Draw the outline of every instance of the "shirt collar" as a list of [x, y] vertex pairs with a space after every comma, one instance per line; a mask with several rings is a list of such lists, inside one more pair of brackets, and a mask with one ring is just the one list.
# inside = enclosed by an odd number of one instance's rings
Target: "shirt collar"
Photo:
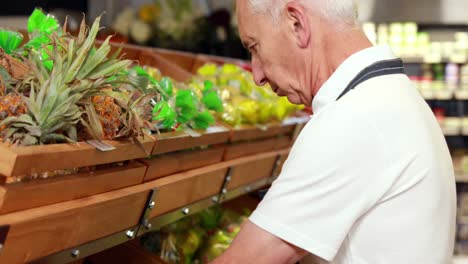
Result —
[[322, 86], [317, 93], [312, 102], [312, 109], [315, 115], [330, 103], [335, 101], [342, 92], [348, 85], [362, 70], [378, 61], [389, 60], [397, 58], [388, 46], [376, 46], [364, 49], [350, 56], [342, 63]]

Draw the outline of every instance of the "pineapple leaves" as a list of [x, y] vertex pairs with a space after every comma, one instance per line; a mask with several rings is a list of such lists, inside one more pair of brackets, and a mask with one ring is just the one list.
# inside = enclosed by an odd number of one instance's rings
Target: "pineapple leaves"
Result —
[[[99, 29], [100, 17], [98, 17], [94, 22], [88, 36], [81, 47], [78, 49], [76, 58], [73, 61], [71, 65], [68, 70], [68, 72], [65, 78], [65, 83], [68, 83], [75, 79], [79, 71], [85, 62], [86, 58], [90, 51], [94, 46], [95, 39], [97, 35]], [[79, 39], [80, 42], [80, 36]]]
[[98, 139], [102, 139], [104, 136], [104, 132], [100, 122], [99, 115], [97, 114], [95, 109], [92, 103], [86, 103], [85, 106], [86, 112], [89, 122], [88, 126], [90, 130], [91, 133]]
[[100, 17], [95, 20], [91, 28], [87, 27], [83, 18], [77, 38], [74, 38], [64, 30], [55, 25], [54, 18], [36, 10], [33, 14], [29, 24], [30, 37], [33, 41], [22, 47], [21, 59], [28, 69], [25, 76], [11, 78], [8, 69], [0, 68], [0, 85], [5, 84], [21, 93], [17, 100], [22, 103], [23, 111], [16, 116], [7, 116], [4, 120], [0, 120], [0, 135], [4, 140], [21, 145], [45, 144], [63, 142], [75, 142], [88, 139], [111, 139], [120, 137], [137, 138], [152, 128], [151, 119], [151, 100], [154, 104], [159, 98], [163, 88], [149, 82], [147, 78], [139, 78], [128, 74], [129, 67], [135, 62], [119, 58], [122, 47], [114, 52], [110, 43], [111, 37], [107, 38], [99, 47], [95, 47], [95, 42], [99, 29]]
[[99, 65], [104, 61], [106, 60], [107, 56], [110, 51], [111, 47], [110, 48], [109, 42], [112, 37], [113, 36], [109, 36], [105, 41], [94, 54], [87, 58], [87, 59], [77, 76], [77, 79], [80, 80], [86, 77]]

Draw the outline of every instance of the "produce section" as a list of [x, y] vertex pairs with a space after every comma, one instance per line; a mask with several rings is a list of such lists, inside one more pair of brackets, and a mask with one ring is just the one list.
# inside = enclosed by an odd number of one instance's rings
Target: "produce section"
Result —
[[[29, 20], [27, 37], [13, 31], [3, 31], [0, 74], [2, 91], [0, 109], [1, 142], [0, 173], [2, 177], [0, 217], [0, 262], [15, 263], [38, 261], [49, 263], [64, 263], [82, 259], [114, 246], [128, 242], [185, 216], [268, 186], [277, 175], [295, 138], [309, 116], [272, 94], [267, 87], [258, 87], [253, 83], [251, 74], [235, 65], [233, 60], [187, 53], [182, 55], [199, 65], [191, 71], [170, 57], [173, 52], [110, 42], [110, 37], [103, 41], [95, 40], [99, 30], [99, 17], [88, 29], [83, 21], [77, 37], [70, 35], [54, 18], [36, 9]], [[277, 108], [264, 106], [277, 103]], [[259, 111], [260, 105], [269, 111]], [[215, 69], [207, 73], [204, 69]]]
[[[254, 83], [248, 51], [240, 43], [233, 0], [128, 0], [95, 1], [77, 0], [69, 2], [41, 1], [39, 9], [21, 1], [4, 3], [4, 11], [0, 10], [0, 263], [71, 263], [80, 264], [125, 263], [208, 263], [225, 251], [273, 182], [278, 177], [296, 138], [310, 118], [311, 109], [292, 105], [287, 99], [278, 97], [268, 85], [260, 87]], [[466, 141], [468, 134], [467, 106], [468, 90], [468, 28], [465, 21], [445, 25], [434, 15], [427, 21], [420, 21], [420, 12], [430, 11], [435, 4], [428, 0], [424, 7], [415, 11], [416, 2], [402, 6], [400, 1], [359, 1], [357, 5], [371, 7], [372, 12], [364, 10], [363, 29], [373, 44], [388, 45], [405, 63], [405, 71], [436, 116], [452, 154], [457, 184], [457, 222], [455, 254], [468, 255], [468, 158]], [[21, 6], [24, 24], [17, 23], [10, 6]], [[394, 14], [383, 19], [365, 13], [394, 12], [399, 8], [401, 17]], [[403, 9], [416, 14], [405, 18]], [[452, 12], [444, 11], [443, 17], [451, 16]]]

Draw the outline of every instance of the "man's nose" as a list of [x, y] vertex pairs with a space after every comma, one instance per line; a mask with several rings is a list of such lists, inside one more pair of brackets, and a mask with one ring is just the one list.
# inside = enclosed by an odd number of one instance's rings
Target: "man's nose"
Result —
[[267, 83], [267, 79], [264, 72], [262, 68], [262, 66], [258, 59], [256, 59], [253, 55], [252, 60], [252, 71], [255, 83], [257, 84], [255, 85], [261, 86], [265, 85]]

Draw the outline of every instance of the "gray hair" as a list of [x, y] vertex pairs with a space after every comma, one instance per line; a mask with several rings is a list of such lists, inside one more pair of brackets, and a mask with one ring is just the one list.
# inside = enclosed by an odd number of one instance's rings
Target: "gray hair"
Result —
[[[329, 20], [343, 24], [355, 25], [357, 24], [358, 14], [357, 4], [355, 0], [294, 0], [302, 3], [307, 8], [312, 9], [317, 8], [321, 15]], [[291, 0], [249, 0], [253, 11], [257, 13], [268, 14], [272, 16], [274, 20], [278, 19], [284, 6]]]

